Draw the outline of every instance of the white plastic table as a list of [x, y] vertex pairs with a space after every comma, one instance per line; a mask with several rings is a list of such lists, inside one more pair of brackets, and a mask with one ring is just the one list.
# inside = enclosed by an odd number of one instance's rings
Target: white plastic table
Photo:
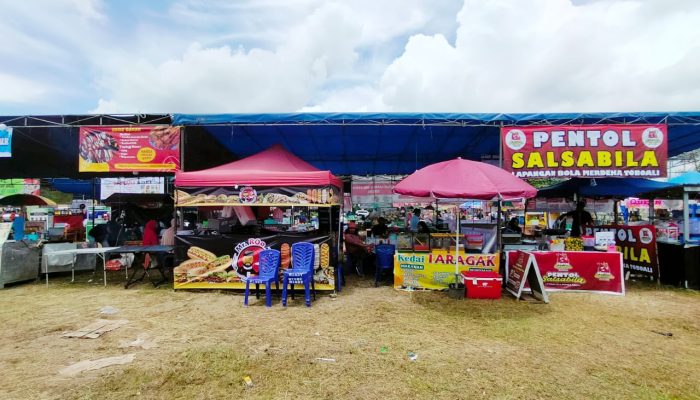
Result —
[[[103, 279], [105, 288], [107, 283], [106, 276], [106, 266], [105, 253], [109, 252], [119, 247], [98, 247], [96, 248], [82, 248], [62, 250], [45, 253], [41, 256], [44, 257], [50, 255], [73, 255], [73, 262], [71, 267], [72, 277], [71, 282], [74, 282], [74, 268], [77, 254], [95, 254], [103, 260]], [[47, 262], [46, 267], [46, 285], [48, 286], [49, 266]], [[125, 270], [128, 278], [128, 266]]]

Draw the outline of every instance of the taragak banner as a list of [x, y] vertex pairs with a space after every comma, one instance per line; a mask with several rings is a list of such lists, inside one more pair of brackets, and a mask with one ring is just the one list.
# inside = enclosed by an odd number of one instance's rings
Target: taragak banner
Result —
[[518, 126], [502, 127], [501, 132], [503, 155], [503, 168], [522, 178], [617, 177], [640, 177], [655, 178], [667, 176], [667, 156], [668, 138], [666, 125], [577, 125], [555, 126]]
[[459, 253], [456, 260], [454, 251], [444, 250], [434, 250], [428, 253], [410, 252], [398, 252], [395, 257], [394, 268], [394, 288], [399, 289], [411, 288], [416, 289], [435, 289], [440, 290], [448, 288], [449, 284], [455, 282], [455, 261], [458, 265], [459, 273], [463, 271], [486, 271], [499, 272], [499, 254], [479, 254]]
[[[531, 252], [544, 282], [544, 286], [547, 291], [582, 291], [624, 295], [624, 281], [622, 261], [622, 255], [617, 252], [589, 252], [567, 251], [563, 252], [548, 251], [546, 252]], [[507, 266], [511, 268], [514, 264], [513, 259], [519, 257], [519, 253], [515, 251], [507, 251]]]
[[232, 187], [181, 188], [176, 191], [176, 207], [208, 206], [234, 206], [257, 205], [280, 206], [304, 206], [327, 207], [339, 204], [340, 198], [338, 189], [332, 186], [324, 187], [263, 187], [239, 186], [238, 188]]
[[79, 128], [79, 172], [165, 172], [174, 171], [180, 167], [180, 127], [164, 126], [88, 126]]
[[12, 138], [13, 128], [7, 126], [3, 124], [0, 124], [0, 157], [12, 157]]
[[303, 241], [313, 243], [315, 252], [314, 263], [314, 281], [316, 290], [335, 290], [335, 253], [333, 236], [321, 236], [311, 237], [303, 235], [290, 235], [281, 234], [272, 236], [251, 238], [239, 235], [203, 236], [176, 236], [176, 250], [179, 263], [174, 269], [174, 289], [245, 289], [243, 278], [249, 275], [257, 275], [259, 271], [259, 254], [263, 249], [272, 248], [281, 251], [280, 279], [284, 269], [291, 268], [291, 247], [294, 243]]
[[[615, 235], [615, 242], [617, 249], [623, 256], [624, 266], [626, 270], [632, 274], [639, 275], [644, 275], [652, 279], [658, 279], [659, 275], [659, 270], [656, 246], [656, 230], [654, 226], [650, 225], [629, 226], [625, 225], [616, 226], [608, 225], [594, 227], [592, 231], [612, 231]], [[590, 231], [591, 227], [586, 229]]]

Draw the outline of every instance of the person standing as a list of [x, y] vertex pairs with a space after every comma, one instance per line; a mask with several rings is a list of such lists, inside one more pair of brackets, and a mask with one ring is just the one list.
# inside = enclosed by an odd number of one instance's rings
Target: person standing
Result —
[[411, 232], [417, 232], [420, 219], [421, 212], [419, 208], [415, 208], [413, 211], [413, 214], [410, 220], [410, 228]]
[[25, 235], [25, 223], [26, 221], [24, 215], [24, 210], [20, 210], [15, 216], [12, 222], [13, 239], [17, 241], [23, 240]]
[[593, 219], [590, 213], [585, 210], [586, 202], [585, 200], [579, 200], [576, 205], [576, 209], [568, 212], [559, 217], [560, 218], [572, 217], [572, 221], [571, 234], [569, 234], [573, 237], [580, 237], [583, 232], [583, 228], [593, 226]]

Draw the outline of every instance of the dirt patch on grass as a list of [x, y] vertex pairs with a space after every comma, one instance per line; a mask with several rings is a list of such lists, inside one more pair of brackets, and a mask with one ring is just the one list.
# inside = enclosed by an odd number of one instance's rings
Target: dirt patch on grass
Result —
[[[24, 284], [0, 291], [0, 318], [4, 339], [0, 344], [0, 398], [24, 399], [47, 398], [101, 399], [244, 398], [367, 398], [437, 398], [452, 399], [482, 397], [512, 399], [543, 398], [699, 398], [700, 388], [700, 294], [688, 291], [633, 287], [625, 297], [564, 293], [552, 294], [550, 305], [515, 301], [505, 296], [499, 301], [457, 301], [435, 292], [397, 292], [388, 287], [374, 288], [370, 281], [354, 281], [335, 299], [321, 295], [311, 308], [304, 307], [301, 295], [285, 309], [276, 301], [271, 309], [265, 308], [263, 298], [244, 309], [242, 296], [224, 292], [178, 292], [141, 285], [125, 291], [122, 287], [70, 283], [54, 278], [49, 289], [40, 284]], [[73, 378], [60, 377], [58, 370], [77, 361], [125, 354], [136, 352], [134, 363], [85, 373]], [[98, 318], [129, 319], [129, 324], [94, 340], [60, 338], [62, 332], [82, 327]], [[119, 344], [145, 335], [159, 345], [150, 349], [119, 348]], [[99, 308], [108, 305], [120, 310], [112, 316], [99, 315]], [[250, 375], [255, 386], [245, 389], [242, 377]], [[670, 338], [651, 331], [673, 332]], [[418, 354], [415, 362], [409, 359], [408, 352]]]

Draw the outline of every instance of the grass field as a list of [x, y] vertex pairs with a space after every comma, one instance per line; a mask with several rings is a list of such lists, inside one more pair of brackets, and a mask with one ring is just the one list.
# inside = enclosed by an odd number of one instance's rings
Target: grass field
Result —
[[[123, 399], [127, 398], [168, 399], [256, 398], [269, 399], [433, 399], [490, 398], [513, 399], [586, 399], [597, 398], [664, 399], [700, 399], [700, 293], [634, 285], [624, 297], [588, 294], [554, 293], [549, 305], [516, 301], [506, 296], [500, 301], [451, 300], [441, 292], [398, 292], [388, 287], [374, 288], [370, 281], [352, 281], [336, 299], [323, 295], [307, 309], [299, 297], [286, 310], [277, 302], [266, 310], [263, 299], [244, 309], [242, 296], [225, 292], [183, 292], [141, 285], [125, 290], [116, 284], [104, 288], [98, 284], [68, 282], [62, 278], [52, 280], [49, 288], [33, 282], [0, 290], [0, 399]], [[128, 319], [130, 323], [97, 339], [61, 339], [62, 333], [88, 324], [98, 318]], [[135, 352], [135, 362], [66, 377], [57, 371], [78, 361], [119, 355]], [[149, 348], [119, 348], [120, 343], [140, 338], [156, 346]], [[98, 312], [103, 305], [117, 307], [119, 313], [105, 317]], [[242, 377], [249, 375], [255, 386], [246, 389]], [[415, 361], [408, 360], [409, 351], [418, 355]], [[652, 331], [673, 333], [670, 337]]]

